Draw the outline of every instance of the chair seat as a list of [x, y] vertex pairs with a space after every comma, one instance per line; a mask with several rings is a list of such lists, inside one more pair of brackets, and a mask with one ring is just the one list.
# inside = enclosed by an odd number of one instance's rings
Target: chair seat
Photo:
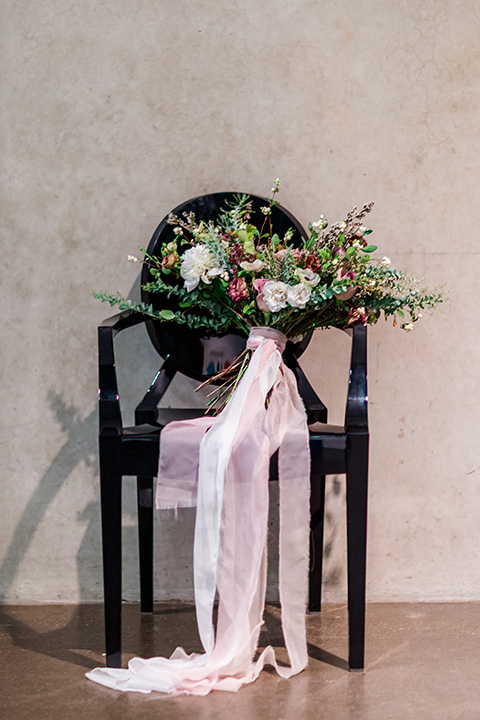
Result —
[[159, 446], [159, 438], [162, 427], [155, 425], [143, 424], [137, 426], [124, 428], [122, 434], [121, 453], [122, 475], [127, 475], [151, 477], [155, 477], [158, 472]]
[[[318, 476], [333, 474], [341, 474], [347, 472], [346, 459], [347, 434], [345, 427], [316, 423], [309, 427], [310, 433], [311, 468], [321, 467], [322, 469]], [[312, 471], [312, 477], [316, 476]]]
[[327, 424], [317, 422], [308, 426], [311, 436], [321, 435], [340, 434], [345, 434], [346, 430], [344, 426], [340, 426]]
[[[195, 418], [203, 415], [202, 409], [190, 409], [160, 408], [158, 415], [158, 424], [145, 424], [123, 428], [122, 436], [122, 465], [124, 475], [131, 475], [156, 476], [158, 471], [159, 445], [159, 437], [162, 428], [170, 422]], [[346, 444], [346, 434], [345, 427], [316, 423], [310, 427], [310, 439], [312, 466], [320, 462], [325, 474], [335, 473], [346, 472], [345, 454]], [[271, 479], [277, 479], [277, 459], [276, 454], [272, 457], [271, 470]]]
[[163, 427], [173, 421], [177, 421], [188, 420], [204, 416], [205, 412], [204, 408], [195, 408], [191, 409], [181, 408], [158, 408], [157, 413], [157, 418], [156, 423], [162, 427]]

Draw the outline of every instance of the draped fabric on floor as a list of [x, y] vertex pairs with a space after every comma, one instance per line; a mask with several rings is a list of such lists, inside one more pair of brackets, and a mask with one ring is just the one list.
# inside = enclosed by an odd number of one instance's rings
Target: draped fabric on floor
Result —
[[[188, 655], [182, 648], [177, 648], [170, 658], [132, 659], [127, 669], [97, 668], [87, 674], [92, 681], [123, 691], [205, 695], [214, 689], [233, 691], [257, 678], [265, 664], [273, 665], [280, 676], [287, 678], [301, 671], [306, 665], [305, 607], [307, 591], [309, 534], [310, 455], [306, 415], [292, 372], [283, 364], [282, 355], [286, 337], [271, 328], [253, 328], [247, 343], [253, 352], [247, 369], [226, 407], [216, 419], [208, 418], [172, 423], [162, 431], [159, 473], [156, 502], [158, 507], [197, 506], [194, 547], [194, 576], [197, 623], [205, 653]], [[278, 666], [273, 647], [269, 646], [255, 659], [265, 604], [270, 456], [278, 450], [279, 469], [279, 587], [284, 638], [290, 662], [290, 667]], [[217, 589], [219, 601], [216, 631], [213, 622], [213, 609]]]

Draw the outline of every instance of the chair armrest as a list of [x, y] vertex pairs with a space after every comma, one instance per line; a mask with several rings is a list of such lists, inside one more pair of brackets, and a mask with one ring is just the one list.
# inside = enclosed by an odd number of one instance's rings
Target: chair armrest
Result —
[[353, 328], [352, 339], [352, 347], [350, 373], [345, 422], [347, 432], [362, 433], [368, 433], [368, 404], [367, 381], [367, 327], [362, 325], [355, 325]]
[[116, 372], [113, 339], [118, 332], [141, 322], [145, 322], [145, 316], [133, 310], [128, 310], [104, 320], [98, 330], [99, 385], [99, 425], [100, 435], [120, 435], [122, 431], [122, 422], [120, 402]]
[[135, 425], [156, 423], [158, 412], [157, 405], [169, 386], [177, 371], [177, 369], [171, 356], [167, 356], [163, 364], [157, 373], [150, 387], [144, 397], [135, 410]]
[[320, 399], [306, 377], [296, 358], [292, 355], [286, 354], [284, 358], [285, 364], [291, 369], [295, 376], [297, 383], [299, 393], [304, 403], [307, 415], [307, 420], [309, 425], [319, 422], [326, 423], [328, 418], [328, 411], [326, 407]]

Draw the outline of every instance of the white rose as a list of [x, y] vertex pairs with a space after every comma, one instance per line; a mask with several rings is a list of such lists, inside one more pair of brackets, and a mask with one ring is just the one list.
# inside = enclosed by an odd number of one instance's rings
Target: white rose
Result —
[[269, 281], [262, 286], [262, 293], [263, 299], [267, 306], [270, 312], [277, 312], [287, 306], [287, 297], [289, 286], [283, 282]]
[[287, 299], [290, 306], [303, 309], [308, 302], [311, 296], [312, 291], [310, 286], [303, 283], [300, 283], [294, 286], [288, 286]]
[[180, 275], [185, 281], [185, 287], [189, 293], [198, 286], [200, 279], [207, 284], [211, 282], [208, 276], [208, 272], [212, 270], [216, 267], [216, 259], [214, 255], [206, 245], [198, 245], [190, 248], [182, 255], [182, 264], [180, 270]]

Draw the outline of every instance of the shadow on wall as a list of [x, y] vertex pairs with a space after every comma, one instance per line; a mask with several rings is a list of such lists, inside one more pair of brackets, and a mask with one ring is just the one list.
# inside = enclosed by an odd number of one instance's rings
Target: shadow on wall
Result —
[[[68, 437], [38, 483], [14, 532], [0, 568], [0, 601], [6, 601], [15, 578], [32, 542], [34, 536], [56, 496], [70, 475], [81, 461], [94, 468], [98, 465], [94, 441], [96, 418], [96, 410], [82, 419], [74, 406], [67, 405], [59, 395], [50, 390], [47, 396], [50, 407], [62, 429]], [[89, 448], [87, 454], [83, 454], [84, 448]]]

